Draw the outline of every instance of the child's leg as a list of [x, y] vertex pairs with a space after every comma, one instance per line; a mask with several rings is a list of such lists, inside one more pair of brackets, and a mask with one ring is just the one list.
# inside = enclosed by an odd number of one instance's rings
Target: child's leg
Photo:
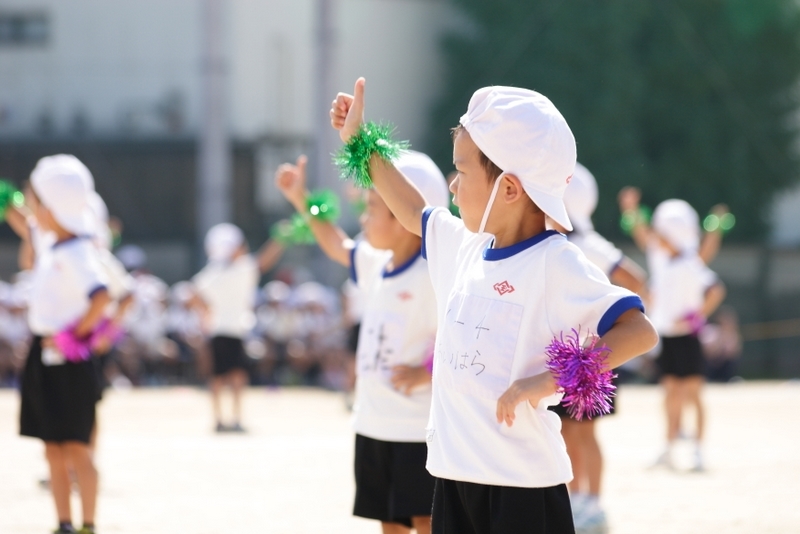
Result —
[[76, 475], [80, 491], [82, 506], [84, 524], [94, 524], [96, 505], [98, 486], [98, 473], [94, 464], [90, 447], [84, 443], [72, 441], [64, 444], [64, 448]]
[[408, 534], [412, 531], [404, 525], [398, 523], [394, 523], [382, 522], [381, 524], [382, 530], [382, 534]]
[[98, 431], [98, 422], [96, 419], [91, 433], [90, 438], [89, 448], [93, 458], [94, 458], [97, 449]]
[[412, 518], [413, 529], [414, 528], [417, 534], [431, 534], [431, 516], [416, 516]]
[[574, 423], [578, 430], [576, 432], [580, 446], [582, 461], [582, 475], [588, 487], [588, 494], [596, 497], [600, 494], [603, 463], [602, 453], [596, 437], [595, 426], [595, 421], [589, 420]]
[[679, 436], [683, 400], [681, 379], [670, 375], [663, 377], [661, 382], [665, 392], [665, 405], [667, 420], [667, 439], [668, 443], [673, 443]]
[[696, 427], [696, 439], [698, 443], [702, 441], [704, 433], [705, 419], [705, 415], [701, 395], [701, 391], [704, 384], [704, 378], [701, 376], [691, 376], [684, 379], [684, 386], [686, 402], [695, 406], [697, 420]]
[[217, 423], [221, 423], [220, 393], [223, 383], [223, 378], [218, 376], [214, 376], [211, 380], [210, 385], [214, 418]]
[[245, 371], [240, 369], [236, 369], [230, 372], [230, 380], [233, 396], [233, 409], [234, 421], [238, 424], [241, 420], [241, 394], [247, 382], [247, 375]]
[[562, 436], [564, 439], [568, 455], [572, 464], [573, 478], [568, 485], [570, 492], [573, 496], [578, 494], [585, 490], [584, 483], [585, 478], [583, 453], [580, 442], [579, 433], [578, 422], [566, 417], [562, 417]]
[[60, 443], [50, 442], [45, 442], [45, 452], [50, 471], [50, 485], [54, 500], [59, 522], [71, 522], [70, 497], [70, 478], [66, 454]]

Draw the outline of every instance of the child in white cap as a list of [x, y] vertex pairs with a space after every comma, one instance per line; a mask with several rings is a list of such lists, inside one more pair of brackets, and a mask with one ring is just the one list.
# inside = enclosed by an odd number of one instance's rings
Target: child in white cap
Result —
[[[456, 218], [445, 208], [432, 207], [399, 169], [373, 151], [368, 166], [373, 184], [402, 225], [423, 239], [422, 252], [426, 258], [437, 299], [438, 330], [434, 360], [432, 409], [427, 432], [429, 472], [437, 478], [431, 524], [435, 533], [566, 533], [574, 531], [567, 486], [572, 475], [557, 416], [546, 408], [559, 402], [556, 379], [546, 367], [546, 347], [557, 337], [579, 328], [600, 335], [600, 344], [611, 350], [605, 364], [611, 369], [655, 346], [658, 336], [644, 314], [640, 297], [610, 284], [606, 276], [560, 233], [546, 230], [545, 215], [568, 230], [572, 229], [562, 198], [575, 165], [576, 145], [568, 124], [549, 100], [534, 91], [508, 87], [488, 87], [476, 91], [454, 134], [454, 163], [459, 173], [450, 186], [463, 219]], [[338, 94], [331, 111], [332, 124], [348, 147], [363, 134], [364, 79], [357, 80], [354, 95]]]
[[[575, 170], [564, 194], [564, 203], [574, 231], [569, 232], [550, 218], [547, 225], [565, 234], [569, 241], [577, 246], [591, 262], [607, 275], [611, 283], [641, 295], [645, 286], [646, 276], [643, 270], [620, 250], [595, 230], [591, 218], [597, 206], [598, 198], [597, 182], [591, 172], [580, 163], [576, 163]], [[562, 418], [562, 433], [572, 465], [574, 479], [568, 484], [576, 529], [580, 531], [606, 529], [607, 525], [605, 514], [599, 502], [603, 467], [603, 456], [595, 431], [595, 420], [588, 419], [578, 420], [571, 416], [563, 405], [559, 404], [552, 409]], [[614, 413], [614, 401], [612, 397], [610, 414]]]
[[[209, 336], [213, 362], [213, 376], [211, 380], [212, 403], [217, 432], [231, 431], [244, 432], [241, 422], [241, 393], [247, 382], [247, 358], [244, 350], [243, 339], [255, 325], [254, 304], [260, 276], [275, 265], [283, 252], [283, 247], [275, 241], [269, 240], [256, 255], [250, 255], [242, 229], [230, 223], [222, 223], [210, 228], [205, 239], [205, 249], [209, 262], [192, 280], [195, 291], [195, 302], [204, 311], [206, 330]], [[226, 385], [231, 387], [233, 402], [232, 423], [226, 424], [223, 420], [220, 399], [221, 390]]]
[[[349, 268], [351, 279], [363, 293], [363, 312], [356, 354], [356, 377], [354, 413], [356, 494], [353, 515], [381, 521], [384, 533], [400, 533], [415, 529], [419, 533], [430, 533], [430, 513], [435, 481], [425, 469], [426, 454], [425, 429], [430, 410], [431, 392], [429, 365], [437, 326], [436, 303], [425, 260], [421, 256], [421, 238], [404, 228], [392, 214], [381, 196], [374, 190], [368, 190], [365, 214], [361, 218], [364, 240], [353, 242], [340, 228], [311, 218], [310, 225], [321, 248], [331, 259]], [[445, 178], [430, 158], [418, 152], [407, 152], [396, 162], [429, 205], [447, 207], [449, 199]], [[282, 165], [275, 178], [279, 188], [300, 213], [306, 213], [305, 157], [295, 165]]]
[[[22, 379], [20, 429], [22, 435], [40, 438], [45, 442], [46, 456], [50, 469], [50, 482], [60, 525], [57, 533], [74, 532], [70, 508], [70, 468], [74, 471], [80, 489], [84, 527], [78, 532], [93, 533], [98, 477], [89, 446], [90, 438], [95, 422], [95, 405], [98, 398], [97, 382], [93, 362], [84, 342], [92, 335], [110, 301], [103, 271], [90, 238], [93, 227], [88, 201], [92, 186], [72, 157], [57, 156], [40, 159], [31, 175], [33, 212], [40, 237], [37, 247], [29, 305], [29, 324], [34, 336]], [[81, 346], [81, 352], [67, 351], [67, 346], [58, 340], [68, 339], [73, 341], [70, 347]]]
[[[641, 215], [634, 218], [633, 237], [646, 254], [650, 273], [651, 318], [661, 337], [662, 343], [661, 353], [656, 361], [661, 374], [660, 380], [665, 392], [665, 406], [667, 422], [666, 448], [657, 461], [657, 465], [674, 466], [672, 457], [674, 446], [681, 433], [680, 424], [683, 410], [686, 405], [694, 406], [696, 415], [696, 437], [693, 469], [701, 471], [704, 467], [701, 447], [705, 426], [705, 413], [701, 396], [705, 370], [704, 358], [698, 335], [705, 321], [725, 299], [725, 287], [706, 265], [709, 256], [703, 257], [701, 243], [700, 221], [697, 213], [686, 201], [671, 198], [659, 204], [653, 214], [652, 227]], [[639, 213], [639, 190], [628, 188], [620, 194], [620, 204], [623, 212]]]

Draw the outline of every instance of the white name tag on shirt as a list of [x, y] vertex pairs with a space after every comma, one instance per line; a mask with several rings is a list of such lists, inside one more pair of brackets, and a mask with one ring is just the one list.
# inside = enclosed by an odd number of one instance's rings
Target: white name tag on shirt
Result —
[[43, 365], [48, 366], [53, 366], [62, 365], [66, 363], [66, 359], [62, 353], [56, 349], [51, 347], [44, 347], [42, 350], [42, 361]]
[[377, 373], [383, 375], [388, 379], [391, 374], [391, 370], [394, 366], [403, 364], [401, 351], [407, 323], [406, 318], [401, 314], [385, 312], [379, 312], [364, 318], [357, 354], [357, 372], [362, 375], [370, 373]]
[[436, 367], [435, 380], [442, 380], [461, 392], [498, 399], [509, 387], [512, 368], [524, 307], [520, 305], [487, 298], [460, 293], [453, 296], [449, 303], [441, 338], [437, 340], [437, 348], [434, 360]]

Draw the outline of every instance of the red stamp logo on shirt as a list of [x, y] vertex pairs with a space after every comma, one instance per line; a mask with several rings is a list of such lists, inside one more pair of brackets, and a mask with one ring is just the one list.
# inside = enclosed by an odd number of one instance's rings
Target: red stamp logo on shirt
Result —
[[502, 296], [502, 295], [513, 292], [516, 289], [506, 281], [494, 284], [493, 288]]
[[409, 292], [406, 291], [402, 292], [397, 295], [400, 300], [405, 301], [411, 300], [414, 296]]

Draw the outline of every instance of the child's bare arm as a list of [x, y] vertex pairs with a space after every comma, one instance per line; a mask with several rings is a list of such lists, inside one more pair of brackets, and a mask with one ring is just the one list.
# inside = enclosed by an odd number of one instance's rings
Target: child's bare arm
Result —
[[260, 248], [256, 255], [256, 259], [259, 269], [262, 274], [270, 270], [280, 259], [284, 251], [284, 246], [277, 241], [270, 239]]
[[25, 215], [15, 206], [9, 206], [5, 214], [5, 218], [10, 228], [24, 241], [30, 241], [30, 229]]
[[104, 312], [111, 300], [111, 298], [106, 288], [94, 292], [90, 300], [90, 308], [79, 322], [75, 329], [75, 335], [80, 338], [85, 337], [91, 334], [95, 327], [104, 317]]
[[[352, 249], [352, 241], [342, 229], [331, 223], [318, 220], [312, 217], [308, 217], [308, 224], [318, 244], [322, 250], [330, 259], [347, 267], [350, 267], [350, 253]], [[276, 173], [276, 184], [278, 188], [298, 212], [304, 215], [307, 211], [306, 203], [308, 194], [306, 186], [306, 175], [305, 171], [307, 160], [306, 156], [300, 156], [295, 165], [289, 164], [284, 164], [279, 167]]]
[[[371, 159], [369, 172], [375, 188], [399, 222], [410, 232], [418, 236], [422, 235], [421, 215], [426, 205], [425, 201], [418, 189], [400, 172], [392, 164], [373, 154]], [[339, 131], [341, 140], [346, 143], [357, 133], [363, 121], [364, 107], [364, 92], [365, 82], [364, 78], [359, 78], [355, 84], [353, 95], [339, 93], [333, 103], [330, 113], [332, 126]]]
[[[699, 251], [699, 256], [706, 265], [710, 264], [716, 257], [721, 247], [723, 232], [721, 227], [717, 227], [714, 231], [705, 232], [702, 239]], [[728, 207], [722, 203], [712, 208], [711, 213], [717, 217], [721, 217], [729, 212]]]
[[419, 386], [431, 383], [431, 376], [426, 367], [421, 365], [417, 367], [404, 365], [400, 365], [392, 368], [391, 382], [395, 389], [406, 395], [410, 395], [413, 390]]
[[648, 223], [642, 218], [638, 212], [640, 205], [641, 193], [638, 188], [630, 187], [625, 187], [619, 192], [618, 199], [621, 213], [631, 212], [635, 213], [631, 235], [635, 243], [642, 251], [646, 251], [649, 242], [651, 238], [652, 231]]
[[625, 288], [632, 292], [640, 295], [644, 292], [646, 279], [646, 275], [643, 269], [631, 259], [625, 256], [611, 274], [610, 281], [615, 285]]
[[706, 292], [701, 313], [706, 318], [711, 316], [723, 302], [726, 296], [727, 291], [725, 286], [722, 282], [718, 282], [710, 287]]
[[[658, 335], [649, 320], [640, 310], [631, 309], [621, 315], [615, 324], [598, 342], [598, 346], [605, 346], [610, 350], [606, 363], [609, 369], [615, 368], [634, 358], [651, 350], [658, 341]], [[512, 426], [515, 416], [516, 406], [522, 402], [527, 401], [534, 407], [544, 398], [557, 392], [556, 382], [551, 373], [547, 371], [538, 375], [516, 380], [500, 398], [497, 404], [497, 421]]]

